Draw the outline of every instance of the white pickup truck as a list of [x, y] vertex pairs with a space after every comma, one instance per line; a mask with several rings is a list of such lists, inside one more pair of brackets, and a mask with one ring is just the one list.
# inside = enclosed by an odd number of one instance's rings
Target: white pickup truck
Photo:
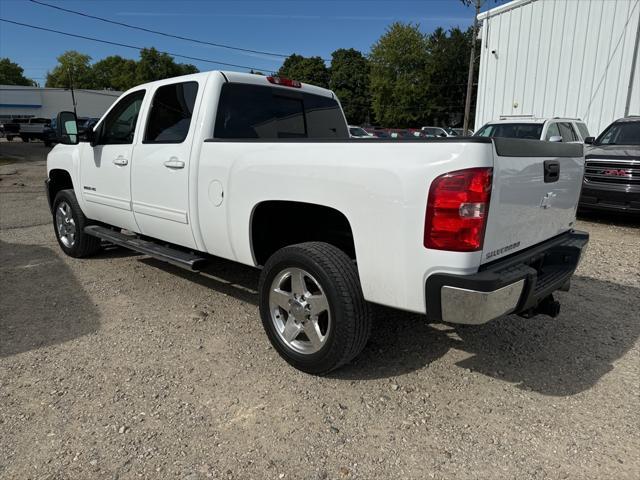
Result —
[[88, 141], [79, 141], [74, 113], [60, 112], [57, 123], [59, 143], [48, 156], [46, 182], [56, 236], [63, 251], [73, 257], [88, 257], [108, 241], [197, 272], [211, 255], [262, 268], [259, 286], [261, 319], [271, 343], [286, 361], [307, 373], [324, 374], [350, 361], [365, 347], [371, 328], [370, 302], [424, 314], [429, 320], [478, 325], [510, 313], [558, 315], [559, 307], [551, 292], [567, 288], [589, 236], [573, 229], [583, 174], [583, 145], [496, 138], [373, 139], [366, 142], [350, 139], [341, 106], [332, 91], [282, 78], [215, 71], [144, 84], [125, 92], [88, 135]]

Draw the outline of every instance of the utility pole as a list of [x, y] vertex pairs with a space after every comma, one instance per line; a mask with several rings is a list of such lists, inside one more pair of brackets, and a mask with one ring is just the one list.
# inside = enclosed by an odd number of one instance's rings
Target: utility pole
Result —
[[77, 118], [76, 103], [73, 84], [72, 65], [68, 70], [70, 85], [70, 89], [72, 98], [73, 110]]
[[482, 4], [482, 0], [475, 0], [475, 13], [472, 34], [471, 49], [469, 67], [467, 86], [464, 117], [463, 127], [464, 135], [468, 131], [469, 127], [471, 100], [473, 88], [473, 84], [475, 61], [476, 42], [478, 31], [478, 18]]
[[631, 99], [633, 91], [634, 77], [636, 68], [638, 61], [639, 52], [640, 46], [640, 21], [638, 24], [635, 41], [634, 53], [633, 53], [631, 69], [629, 81], [628, 90], [625, 108], [624, 115], [626, 118], [630, 113]]

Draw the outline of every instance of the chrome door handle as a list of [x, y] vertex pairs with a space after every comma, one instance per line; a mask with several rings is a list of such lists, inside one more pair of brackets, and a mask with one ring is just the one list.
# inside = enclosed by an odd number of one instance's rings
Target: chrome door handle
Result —
[[125, 158], [121, 156], [120, 156], [113, 160], [113, 162], [114, 164], [120, 166], [125, 166], [128, 164], [128, 160]]
[[164, 162], [164, 166], [171, 169], [180, 169], [184, 168], [185, 164], [183, 161], [181, 161], [174, 157], [173, 157], [169, 160]]

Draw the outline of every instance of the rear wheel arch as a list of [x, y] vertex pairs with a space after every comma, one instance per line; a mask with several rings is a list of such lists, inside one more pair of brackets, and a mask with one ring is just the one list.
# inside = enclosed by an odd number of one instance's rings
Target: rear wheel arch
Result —
[[324, 205], [295, 201], [271, 200], [262, 202], [254, 206], [250, 221], [250, 240], [251, 250], [255, 264], [263, 267], [272, 254], [284, 247], [305, 242], [325, 242], [338, 248], [347, 254], [352, 260], [356, 260], [356, 252], [352, 226], [345, 214], [335, 208]]

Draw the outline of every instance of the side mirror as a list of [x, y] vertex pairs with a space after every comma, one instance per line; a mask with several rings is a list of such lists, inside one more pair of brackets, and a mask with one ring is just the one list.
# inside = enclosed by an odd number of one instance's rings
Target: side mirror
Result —
[[551, 142], [561, 142], [563, 141], [563, 137], [561, 136], [551, 136], [549, 140]]
[[77, 122], [76, 116], [73, 112], [63, 111], [58, 114], [56, 118], [56, 136], [58, 141], [63, 144], [72, 145], [77, 145], [79, 141]]
[[82, 134], [80, 140], [81, 141], [85, 142], [89, 142], [91, 146], [95, 146], [96, 135], [93, 129], [93, 126], [91, 126], [86, 129]]
[[595, 141], [595, 137], [591, 136], [584, 138], [584, 143], [587, 144], [594, 144]]

